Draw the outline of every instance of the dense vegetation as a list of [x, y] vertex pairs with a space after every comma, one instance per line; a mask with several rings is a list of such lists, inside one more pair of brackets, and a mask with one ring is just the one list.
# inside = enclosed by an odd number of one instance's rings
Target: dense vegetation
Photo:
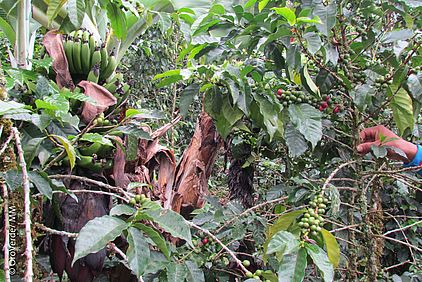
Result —
[[253, 0], [245, 1], [133, 0], [49, 0], [4, 1], [0, 2], [1, 51], [0, 128], [0, 194], [2, 237], [0, 281], [21, 277], [26, 281], [56, 279], [75, 281], [205, 281], [416, 281], [422, 280], [421, 205], [421, 180], [415, 172], [420, 168], [403, 168], [401, 163], [387, 159], [388, 150], [404, 153], [387, 145], [385, 139], [366, 156], [358, 155], [359, 133], [365, 127], [385, 125], [407, 140], [422, 143], [421, 3], [412, 0], [300, 1]]

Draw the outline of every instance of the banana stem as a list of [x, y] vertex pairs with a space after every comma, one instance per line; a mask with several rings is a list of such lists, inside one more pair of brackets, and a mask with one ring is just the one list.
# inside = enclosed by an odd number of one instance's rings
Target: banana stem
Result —
[[29, 33], [29, 27], [31, 11], [30, 9], [31, 5], [31, 0], [21, 0], [18, 4], [18, 12], [16, 26], [17, 24], [17, 30], [16, 47], [15, 56], [17, 60], [18, 66], [19, 68], [28, 69], [31, 67], [28, 61]]

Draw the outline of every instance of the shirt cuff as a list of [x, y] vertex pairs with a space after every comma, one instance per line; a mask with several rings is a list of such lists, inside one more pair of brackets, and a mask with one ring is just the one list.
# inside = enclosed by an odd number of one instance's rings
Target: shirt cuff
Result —
[[[414, 158], [411, 162], [407, 163], [404, 164], [404, 167], [409, 167], [418, 166], [422, 165], [422, 146], [417, 144], [418, 150]], [[422, 169], [417, 172], [417, 173], [421, 175], [422, 175]]]

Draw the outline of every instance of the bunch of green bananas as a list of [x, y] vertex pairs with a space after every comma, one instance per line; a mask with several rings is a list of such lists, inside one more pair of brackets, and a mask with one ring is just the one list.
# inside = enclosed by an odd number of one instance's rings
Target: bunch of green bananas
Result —
[[69, 70], [72, 75], [81, 75], [88, 78], [86, 79], [96, 83], [107, 79], [113, 75], [117, 66], [116, 54], [114, 52], [108, 53], [105, 43], [100, 44], [88, 30], [80, 29], [69, 34], [64, 36], [64, 40], [63, 44], [69, 67]]

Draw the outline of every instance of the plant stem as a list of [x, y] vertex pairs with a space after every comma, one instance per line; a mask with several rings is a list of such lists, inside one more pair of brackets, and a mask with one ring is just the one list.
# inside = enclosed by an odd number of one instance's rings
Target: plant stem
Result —
[[206, 234], [210, 237], [222, 247], [233, 259], [243, 272], [245, 273], [249, 272], [248, 269], [245, 268], [242, 263], [230, 249], [224, 244], [214, 235], [208, 230], [201, 227], [191, 222], [187, 221], [185, 221], [188, 225], [196, 229], [201, 231]]
[[17, 60], [18, 67], [25, 69], [30, 69], [31, 66], [28, 61], [28, 56], [29, 38], [30, 34], [29, 29], [31, 10], [31, 0], [20, 0], [18, 4], [17, 28], [16, 33], [17, 33], [16, 44], [16, 49], [15, 56]]
[[2, 189], [3, 193], [4, 205], [3, 204], [4, 210], [3, 208], [4, 214], [4, 245], [3, 249], [4, 253], [4, 266], [5, 282], [9, 282], [11, 281], [10, 276], [9, 255], [9, 246], [10, 244], [9, 239], [9, 235], [10, 225], [9, 220], [8, 191], [7, 186], [3, 183], [0, 182], [0, 185]]
[[27, 282], [31, 282], [33, 279], [33, 260], [32, 255], [33, 247], [32, 243], [31, 224], [31, 210], [30, 193], [29, 176], [27, 170], [20, 138], [17, 128], [13, 127], [12, 126], [11, 131], [14, 136], [16, 144], [18, 154], [19, 158], [19, 162], [22, 170], [22, 183], [24, 194], [24, 213], [25, 235], [26, 247], [25, 251], [26, 261], [26, 269], [24, 279]]

